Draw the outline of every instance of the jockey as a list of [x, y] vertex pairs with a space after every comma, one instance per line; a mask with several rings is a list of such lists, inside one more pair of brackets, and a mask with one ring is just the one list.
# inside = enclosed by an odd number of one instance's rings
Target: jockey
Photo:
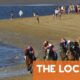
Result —
[[65, 43], [66, 45], [67, 40], [65, 38], [61, 38], [61, 43]]
[[63, 49], [63, 50], [66, 54], [67, 50], [67, 40], [63, 38], [61, 38], [60, 44], [60, 48]]
[[41, 48], [43, 48], [43, 52], [46, 53], [47, 51], [47, 50], [49, 43], [48, 41], [44, 41], [43, 43], [43, 47]]
[[46, 59], [48, 56], [48, 48], [50, 43], [46, 40], [43, 42], [42, 50], [43, 48], [43, 51], [44, 55], [43, 53], [44, 57], [42, 58]]
[[57, 17], [59, 13], [59, 9], [55, 9], [54, 13], [55, 11], [55, 16]]
[[25, 50], [24, 53], [25, 51], [25, 58], [24, 56], [27, 67], [27, 70], [31, 72], [29, 73], [32, 73], [32, 65], [34, 60], [36, 60], [36, 58], [34, 54], [34, 50], [32, 46], [28, 46]]
[[34, 54], [34, 50], [32, 46], [28, 46], [25, 50], [25, 56], [27, 56], [32, 60], [34, 60], [35, 55]]
[[63, 46], [67, 47], [67, 40], [63, 38], [61, 38], [61, 40], [60, 44], [63, 44]]
[[61, 14], [65, 13], [65, 9], [64, 6], [61, 6], [60, 10]]
[[56, 50], [54, 46], [55, 45], [50, 44], [48, 48], [49, 48], [49, 52], [48, 57], [49, 55], [48, 59], [51, 60], [57, 60], [57, 56], [58, 58], [56, 51]]
[[78, 58], [80, 57], [80, 52], [79, 43], [76, 41], [74, 41], [74, 49]]

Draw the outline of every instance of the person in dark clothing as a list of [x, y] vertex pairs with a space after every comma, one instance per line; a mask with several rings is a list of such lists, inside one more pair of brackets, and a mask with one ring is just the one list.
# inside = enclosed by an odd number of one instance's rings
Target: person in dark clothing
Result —
[[66, 55], [67, 49], [67, 40], [63, 38], [61, 38], [60, 47], [62, 51], [63, 49], [63, 51]]
[[36, 60], [35, 53], [34, 55], [34, 50], [32, 46], [28, 46], [25, 50], [25, 62], [27, 66], [28, 72], [29, 70], [32, 74], [32, 69], [33, 61]]
[[45, 40], [43, 43], [42, 47], [43, 57], [44, 61], [45, 60], [47, 55], [47, 50], [49, 45], [49, 41]]
[[50, 60], [57, 60], [58, 58], [58, 56], [54, 48], [54, 45], [52, 45], [49, 47], [49, 51], [48, 58]]
[[34, 48], [33, 50], [32, 46], [28, 46], [25, 50], [25, 56], [28, 56], [31, 60], [31, 61], [35, 60]]
[[38, 25], [40, 23], [39, 16], [37, 14], [37, 19]]
[[14, 15], [13, 11], [11, 11], [10, 15], [11, 21], [13, 19]]
[[75, 13], [78, 13], [78, 8], [76, 4], [75, 9]]

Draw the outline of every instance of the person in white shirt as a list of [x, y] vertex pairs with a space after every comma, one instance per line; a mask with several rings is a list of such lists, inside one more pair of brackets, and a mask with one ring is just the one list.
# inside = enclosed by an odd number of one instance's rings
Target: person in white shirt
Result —
[[58, 9], [55, 9], [55, 15], [57, 18], [59, 11]]
[[20, 9], [19, 14], [20, 17], [23, 16], [23, 11], [21, 10]]

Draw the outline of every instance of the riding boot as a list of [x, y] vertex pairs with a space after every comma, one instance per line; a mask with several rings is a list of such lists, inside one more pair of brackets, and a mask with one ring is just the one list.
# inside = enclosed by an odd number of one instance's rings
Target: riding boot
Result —
[[30, 65], [28, 65], [27, 68], [28, 71], [30, 71], [32, 66]]

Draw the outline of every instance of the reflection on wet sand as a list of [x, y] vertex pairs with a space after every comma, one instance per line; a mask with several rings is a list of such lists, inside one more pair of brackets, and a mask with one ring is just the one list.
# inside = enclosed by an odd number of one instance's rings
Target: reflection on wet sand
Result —
[[28, 73], [26, 67], [24, 63], [24, 56], [23, 58], [24, 55], [22, 50], [21, 49], [10, 46], [6, 45], [3, 44], [3, 46], [1, 43], [0, 48], [0, 78], [7, 77], [16, 76], [20, 75], [24, 75], [24, 74]]

